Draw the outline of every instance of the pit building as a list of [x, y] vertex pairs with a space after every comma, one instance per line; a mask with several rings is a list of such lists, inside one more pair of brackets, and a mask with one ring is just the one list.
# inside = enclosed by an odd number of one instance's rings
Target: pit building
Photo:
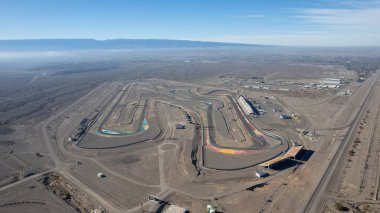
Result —
[[254, 114], [254, 111], [250, 103], [242, 96], [241, 95], [238, 99], [238, 102], [241, 107], [243, 110], [247, 115]]

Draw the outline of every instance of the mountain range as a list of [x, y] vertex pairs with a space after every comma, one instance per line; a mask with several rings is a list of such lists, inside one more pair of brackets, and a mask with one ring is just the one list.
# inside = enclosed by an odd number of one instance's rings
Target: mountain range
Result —
[[106, 40], [84, 39], [22, 39], [18, 40], [0, 40], [0, 51], [42, 51], [65, 50], [112, 49], [126, 49], [149, 48], [206, 48], [229, 47], [242, 47], [265, 46], [263, 45], [249, 44], [233, 43], [213, 42], [201, 41], [179, 40], [153, 39], [110, 39]]

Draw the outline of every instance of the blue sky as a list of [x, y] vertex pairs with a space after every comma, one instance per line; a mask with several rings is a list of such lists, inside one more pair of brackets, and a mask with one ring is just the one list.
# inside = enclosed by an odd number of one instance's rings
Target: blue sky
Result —
[[267, 0], [263, 1], [247, 0], [147, 0], [6, 0], [0, 0], [0, 39], [66, 38], [88, 38], [101, 39], [124, 38], [153, 38], [199, 40], [263, 44], [306, 46], [380, 46], [380, 0], [354, 0], [350, 1], [314, 0]]

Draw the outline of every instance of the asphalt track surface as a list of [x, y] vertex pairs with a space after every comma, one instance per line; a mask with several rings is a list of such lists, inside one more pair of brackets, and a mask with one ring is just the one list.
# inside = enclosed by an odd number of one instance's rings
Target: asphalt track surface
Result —
[[374, 90], [376, 83], [379, 79], [380, 75], [379, 71], [366, 97], [357, 114], [355, 118], [338, 148], [317, 186], [308, 200], [303, 209], [302, 212], [318, 212], [318, 206], [320, 203], [322, 197], [325, 192], [326, 188], [330, 181], [333, 175], [335, 169], [339, 163], [343, 159], [342, 157], [345, 152], [354, 132], [355, 132], [361, 117], [367, 105]]
[[[154, 113], [147, 114], [148, 100], [150, 96], [143, 94], [139, 94], [139, 102], [144, 101], [142, 116], [138, 120], [138, 131], [134, 133], [125, 133], [117, 132], [120, 134], [107, 134], [107, 132], [104, 132], [104, 124], [108, 121], [110, 117], [119, 106], [120, 108], [120, 101], [127, 95], [126, 99], [128, 99], [131, 94], [136, 86], [136, 84], [132, 83], [124, 90], [120, 90], [119, 93], [123, 93], [119, 97], [117, 93], [114, 98], [109, 101], [109, 105], [118, 97], [118, 99], [105, 117], [100, 123], [99, 127], [97, 129], [97, 134], [86, 133], [83, 137], [77, 144], [78, 148], [91, 149], [105, 149], [122, 147], [137, 144], [143, 142], [153, 141], [160, 137], [162, 132], [162, 128], [160, 127], [157, 115]], [[149, 125], [149, 129], [142, 131], [142, 125], [145, 118]], [[101, 116], [101, 115], [108, 106], [108, 104], [98, 115], [94, 122], [95, 123]]]
[[[203, 195], [195, 194], [168, 186], [165, 181], [164, 170], [161, 156], [165, 151], [159, 147], [160, 165], [160, 185], [147, 185], [136, 180], [131, 179], [110, 170], [91, 157], [81, 156], [76, 155], [69, 150], [61, 150], [57, 146], [58, 150], [55, 150], [55, 144], [49, 138], [47, 131], [49, 123], [56, 119], [79, 103], [98, 89], [98, 87], [91, 92], [81, 98], [63, 110], [43, 122], [39, 126], [43, 140], [47, 146], [50, 158], [53, 160], [55, 167], [50, 170], [34, 175], [21, 181], [16, 182], [8, 187], [1, 187], [0, 191], [6, 190], [25, 182], [33, 179], [50, 172], [56, 172], [60, 174], [69, 181], [86, 192], [92, 197], [99, 201], [101, 205], [111, 212], [134, 212], [139, 210], [139, 206], [132, 209], [127, 210], [123, 207], [116, 204], [107, 198], [99, 194], [96, 190], [82, 182], [70, 173], [70, 167], [72, 163], [65, 163], [60, 156], [62, 154], [69, 156], [76, 157], [73, 159], [84, 159], [92, 161], [98, 165], [108, 174], [112, 174], [124, 180], [140, 185], [151, 187], [157, 187], [161, 188], [160, 196], [164, 197], [176, 192], [191, 197], [199, 199], [217, 199], [246, 189], [247, 188], [252, 186], [252, 183], [248, 183], [234, 187], [229, 190], [211, 195]], [[177, 100], [169, 96], [154, 94], [154, 99], [158, 100], [162, 97], [163, 100], [172, 100], [173, 102], [183, 104], [187, 106], [196, 107], [200, 103], [194, 103], [194, 100]], [[240, 157], [252, 158], [252, 155], [223, 155], [223, 157], [235, 157], [238, 162]], [[151, 128], [153, 122], [158, 120], [157, 116], [152, 116], [153, 121], [149, 124]], [[102, 143], [109, 143], [110, 138], [104, 137]], [[268, 181], [267, 179], [254, 183], [257, 184]], [[201, 141], [201, 134], [196, 134], [199, 138], [198, 143]], [[156, 128], [161, 130], [160, 124], [157, 122], [158, 127]], [[218, 163], [223, 165], [223, 160]], [[143, 204], [150, 203], [151, 202], [149, 201]], [[258, 157], [260, 156], [254, 155], [254, 156]], [[275, 177], [269, 177], [270, 179]], [[163, 148], [167, 146], [162, 146]]]
[[[188, 91], [187, 98], [200, 102], [203, 106], [203, 107], [197, 106], [197, 110], [204, 110], [207, 114], [207, 124], [202, 124], [198, 131], [203, 131], [203, 139], [201, 162], [203, 164], [198, 166], [209, 169], [224, 170], [236, 170], [248, 168], [266, 161], [285, 153], [289, 149], [289, 144], [281, 137], [274, 135], [270, 136], [281, 141], [281, 145], [270, 147], [268, 143], [264, 139], [257, 136], [251, 127], [252, 123], [247, 123], [242, 112], [238, 108], [237, 104], [234, 105], [235, 109], [250, 135], [256, 142], [254, 146], [245, 148], [233, 148], [220, 145], [216, 142], [215, 135], [220, 126], [220, 122], [225, 122], [224, 119], [219, 116], [215, 116], [215, 114], [223, 114], [218, 110], [213, 109], [222, 107], [215, 98], [206, 96], [205, 97], [199, 96]], [[216, 91], [211, 91], [205, 94], [212, 94]], [[215, 122], [214, 118], [219, 118], [219, 120]], [[222, 90], [218, 90], [217, 92], [222, 92]], [[213, 127], [217, 124], [217, 128]], [[193, 150], [194, 148], [194, 140], [193, 142]], [[233, 99], [229, 96], [228, 96], [231, 100]], [[207, 109], [204, 109], [205, 105]], [[200, 133], [195, 135], [201, 135]]]
[[[128, 135], [125, 134], [108, 136], [102, 136], [89, 133], [85, 134], [83, 138], [77, 145], [78, 147], [88, 149], [102, 149], [122, 147], [124, 146], [131, 145], [143, 142], [153, 141], [158, 138], [162, 134], [162, 130], [158, 122], [159, 122], [157, 116], [153, 114], [150, 114], [150, 117], [146, 119], [149, 125], [148, 129], [144, 131], [138, 132], [134, 134]], [[146, 115], [146, 106], [144, 106], [144, 114], [142, 115]], [[140, 119], [140, 120], [144, 120], [144, 116]], [[141, 127], [141, 122], [140, 125]]]
[[[124, 90], [119, 91], [119, 93], [122, 93], [115, 104], [113, 105], [111, 110], [101, 122], [97, 130], [98, 132], [103, 134], [106, 135], [110, 135], [114, 136], [116, 135], [108, 134], [107, 133], [102, 131], [104, 129], [105, 122], [106, 124], [109, 120], [109, 119], [115, 110], [119, 107], [120, 107], [120, 101], [123, 99], [127, 92], [128, 92], [126, 99], [128, 99], [130, 95], [133, 91], [135, 86], [135, 84], [131, 84]], [[128, 134], [119, 133], [119, 135], [126, 135]], [[128, 104], [124, 104], [126, 105], [122, 106], [124, 108]], [[144, 112], [145, 110], [145, 105], [144, 107]], [[117, 93], [115, 97], [118, 95]], [[140, 95], [140, 99], [141, 101], [141, 97]], [[145, 113], [142, 114], [145, 115]]]
[[[189, 93], [190, 97], [194, 100], [198, 101], [207, 106], [206, 112], [207, 114], [207, 122], [208, 120], [207, 126], [202, 127], [207, 129], [210, 140], [211, 145], [218, 148], [223, 149], [229, 149], [232, 147], [220, 145], [216, 141], [216, 136], [215, 138], [216, 130], [221, 135], [228, 133], [226, 122], [223, 117], [223, 113], [219, 110], [225, 107], [222, 101], [209, 97], [203, 97], [199, 96]], [[242, 113], [238, 108], [237, 104], [233, 104], [235, 110], [243, 124], [255, 143], [251, 147], [241, 148], [232, 148], [235, 150], [256, 150], [269, 148], [269, 144], [265, 140], [264, 138], [260, 137], [256, 134], [247, 122]], [[232, 97], [227, 95], [227, 96], [232, 103], [233, 101]], [[210, 91], [208, 94], [214, 93], [214, 91]], [[218, 92], [223, 90], [217, 90]]]
[[[192, 142], [193, 151], [191, 155], [194, 163], [201, 163], [200, 167], [212, 169], [229, 170], [241, 169], [250, 167], [266, 161], [282, 154], [288, 150], [289, 144], [281, 138], [275, 138], [281, 140], [280, 145], [274, 146], [268, 143], [262, 135], [258, 136], [255, 131], [259, 131], [244, 114], [232, 97], [227, 95], [227, 97], [233, 104], [235, 110], [254, 143], [251, 147], [238, 148], [221, 145], [217, 143], [216, 134], [230, 140], [228, 128], [222, 112], [220, 109], [225, 108], [224, 103], [213, 95], [213, 96], [197, 94], [191, 93], [191, 87], [167, 87], [164, 91], [157, 89], [151, 84], [150, 93], [140, 94], [140, 99], [151, 102], [151, 104], [161, 101], [181, 106], [191, 111], [196, 117], [201, 118], [198, 114], [202, 111], [206, 112], [207, 118], [206, 124], [202, 123], [196, 131], [195, 137]], [[149, 112], [149, 116], [146, 117], [146, 105], [143, 112], [141, 118], [137, 118], [141, 125], [142, 119], [146, 118], [149, 126], [148, 130], [143, 131], [132, 134], [106, 135], [87, 133], [77, 145], [78, 147], [88, 149], [102, 149], [122, 147], [133, 145], [144, 142], [153, 142], [159, 138], [164, 131], [161, 127], [157, 113], [158, 113], [156, 105], [154, 112]], [[112, 107], [99, 127], [97, 132], [101, 131], [103, 125], [109, 118], [120, 102], [125, 94], [130, 96], [134, 88], [145, 85], [133, 84], [123, 91], [122, 96], [114, 96], [119, 98]], [[201, 161], [197, 161], [196, 155], [200, 150], [201, 156]], [[213, 94], [216, 92], [211, 90], [208, 94]], [[113, 98], [109, 103], [114, 102]]]
[[[146, 112], [147, 108], [148, 102], [153, 102], [153, 100], [164, 101], [170, 101], [179, 104], [191, 105], [194, 102], [190, 101], [185, 102], [187, 103], [182, 103], [171, 97], [152, 91], [152, 93], [148, 94], [140, 94], [140, 98], [147, 102], [144, 106], [144, 111], [139, 119], [139, 126], [140, 128], [145, 117], [149, 126], [148, 130], [137, 132], [134, 134], [121, 134], [117, 135], [103, 134], [96, 135], [91, 133], [86, 133], [83, 137], [81, 141], [77, 143], [78, 148], [91, 149], [102, 149], [115, 148], [133, 145], [144, 142], [153, 142], [158, 139], [161, 135], [163, 131], [158, 119], [157, 111], [157, 107], [154, 105], [154, 112]], [[106, 121], [116, 108], [116, 105], [120, 102], [117, 101], [105, 118], [101, 123], [101, 126]], [[101, 132], [102, 128], [100, 125], [97, 131]], [[113, 99], [108, 102], [112, 103]], [[100, 118], [100, 114], [96, 117]]]
[[[114, 131], [118, 133], [119, 134], [111, 134], [104, 131], [102, 130], [108, 129], [103, 126], [109, 121], [109, 119], [114, 113], [116, 109], [121, 108], [122, 108], [121, 112], [119, 113], [123, 113], [123, 109], [127, 108], [127, 104], [122, 105], [121, 107], [120, 102], [124, 98], [128, 100], [136, 86], [136, 84], [129, 84], [127, 88], [120, 91], [118, 93], [122, 93], [115, 104], [113, 105], [111, 110], [101, 122], [97, 130], [97, 131], [103, 135], [107, 135], [115, 137], [118, 136], [125, 136], [137, 133], [141, 130], [144, 119], [146, 115], [146, 109], [148, 105], [148, 100], [146, 99], [142, 100], [143, 98], [143, 94], [139, 95], [138, 105], [135, 107], [128, 124], [130, 124], [133, 122], [135, 114], [142, 101], [144, 101], [143, 108], [142, 116], [138, 119], [138, 130], [135, 132], [130, 133], [126, 133], [121, 131]], [[125, 96], [128, 91], [127, 97], [124, 97]], [[118, 95], [117, 93], [115, 97]], [[120, 117], [120, 115], [119, 116], [118, 121]]]

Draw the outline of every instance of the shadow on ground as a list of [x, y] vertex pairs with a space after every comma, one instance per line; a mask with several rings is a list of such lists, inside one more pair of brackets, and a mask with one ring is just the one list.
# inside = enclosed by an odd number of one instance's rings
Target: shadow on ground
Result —
[[297, 158], [295, 159], [303, 161], [308, 161], [310, 158], [314, 153], [314, 151], [312, 150], [308, 150], [302, 149], [304, 150], [301, 150], [297, 156]]
[[289, 168], [294, 167], [298, 164], [298, 165], [302, 165], [303, 163], [299, 161], [291, 159], [287, 159], [283, 161], [278, 163], [279, 164], [272, 165], [270, 169], [272, 170], [276, 170], [279, 171], [284, 170]]

